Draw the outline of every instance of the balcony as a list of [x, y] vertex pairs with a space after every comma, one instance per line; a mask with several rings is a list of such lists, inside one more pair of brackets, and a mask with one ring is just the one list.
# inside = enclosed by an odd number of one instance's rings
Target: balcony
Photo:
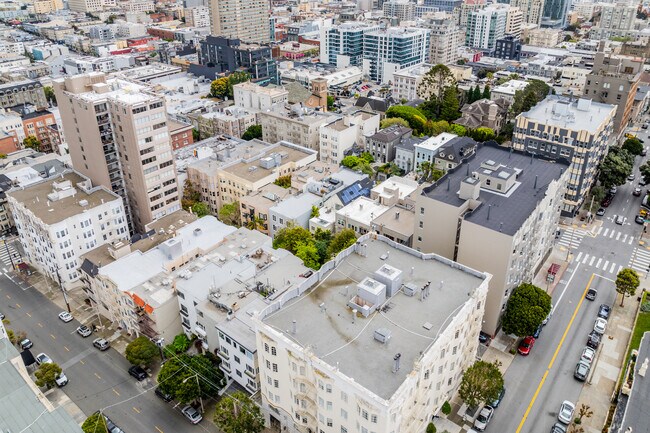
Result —
[[217, 353], [218, 356], [224, 360], [228, 360], [230, 359], [228, 354], [225, 353], [220, 350], [218, 350]]
[[230, 375], [232, 371], [230, 366], [227, 364], [222, 362], [219, 366], [223, 371], [229, 375]]
[[245, 387], [252, 393], [254, 393], [258, 391], [258, 387], [256, 385], [252, 385], [249, 383], [247, 383]]
[[255, 373], [251, 372], [247, 369], [244, 372], [247, 376], [254, 380], [258, 379], [257, 378]]

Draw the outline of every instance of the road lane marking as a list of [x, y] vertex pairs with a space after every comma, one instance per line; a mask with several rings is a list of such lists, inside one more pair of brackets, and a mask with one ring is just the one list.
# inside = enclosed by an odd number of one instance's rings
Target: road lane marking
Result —
[[100, 380], [101, 380], [101, 377], [96, 373], [94, 373], [95, 376]]
[[621, 236], [622, 233], [620, 232], [618, 232], [616, 238], [617, 242]]
[[602, 236], [607, 236], [608, 232], [609, 232], [609, 228], [606, 228], [602, 234], [604, 235]]
[[613, 273], [613, 271], [616, 265], [615, 263], [612, 263], [610, 268], [609, 273]]
[[65, 350], [69, 352], [70, 350], [65, 346], [63, 346]]
[[50, 334], [51, 338], [55, 340], [56, 340], [56, 337], [52, 334]]
[[40, 322], [36, 324], [38, 325], [38, 326], [42, 328], [43, 328], [43, 326]]
[[158, 426], [154, 426], [156, 430], [160, 433], [164, 433], [163, 430], [161, 430]]
[[622, 242], [626, 242], [627, 238], [627, 236], [629, 235], [625, 234], [622, 240]]
[[576, 258], [576, 262], [579, 262], [581, 258], [583, 253], [581, 252], [579, 252]]
[[596, 234], [596, 235], [600, 235], [600, 234], [603, 229], [602, 225], [601, 228], [600, 226]]
[[85, 365], [85, 362], [82, 360], [78, 361], [83, 365]]
[[119, 396], [120, 395], [118, 391], [116, 390], [114, 389], [116, 388], [112, 388], [112, 390], [115, 394]]
[[16, 303], [16, 307], [19, 308], [21, 308], [20, 304]]
[[[587, 292], [596, 274], [592, 274], [588, 283], [581, 297], [576, 306], [569, 322], [555, 351], [543, 376], [533, 396], [515, 433], [520, 433], [541, 390], [545, 382], [548, 375], [556, 360], [560, 350], [564, 342], [582, 304], [585, 298]], [[556, 305], [559, 303], [559, 299]], [[561, 296], [565, 293], [563, 292]]]
[[7, 299], [11, 299], [10, 295], [6, 294], [5, 297], [6, 295]]
[[613, 238], [613, 237], [615, 233], [615, 232], [616, 231], [612, 230], [609, 237], [610, 239]]
[[593, 256], [592, 257], [589, 263], [589, 266], [592, 266], [596, 258], [597, 257]]
[[584, 258], [583, 259], [582, 264], [585, 264], [587, 261], [589, 257], [589, 254], [585, 254]]
[[620, 273], [620, 271], [624, 268], [622, 267], [624, 266], [620, 265], [616, 273], [618, 273], [616, 274]]
[[134, 407], [132, 407], [133, 410], [139, 414], [142, 412], [138, 409], [139, 408]]
[[33, 316], [28, 312], [26, 312], [26, 315], [31, 318]]
[[599, 268], [602, 261], [602, 258], [599, 258], [596, 264], [596, 267]]

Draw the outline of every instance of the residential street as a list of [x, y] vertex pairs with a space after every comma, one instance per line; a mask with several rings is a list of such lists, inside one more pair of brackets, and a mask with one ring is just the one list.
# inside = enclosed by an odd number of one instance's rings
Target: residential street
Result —
[[121, 428], [127, 433], [152, 432], [208, 431], [217, 432], [216, 428], [206, 420], [195, 426], [190, 424], [180, 412], [181, 407], [174, 408], [173, 403], [167, 404], [152, 392], [156, 381], [152, 377], [140, 383], [126, 373], [130, 363], [113, 349], [101, 352], [92, 346], [93, 335], [83, 338], [76, 333], [77, 321], [65, 323], [58, 318], [59, 308], [34, 288], [22, 289], [4, 274], [0, 274], [0, 297], [2, 301], [2, 311], [11, 322], [9, 328], [25, 331], [34, 344], [31, 350], [34, 355], [44, 352], [63, 368], [70, 382], [62, 389], [68, 396], [87, 416], [101, 408]]

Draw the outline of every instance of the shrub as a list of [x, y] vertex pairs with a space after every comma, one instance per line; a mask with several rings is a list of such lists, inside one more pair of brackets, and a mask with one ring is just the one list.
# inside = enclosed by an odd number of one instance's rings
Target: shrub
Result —
[[444, 415], [449, 415], [451, 412], [452, 408], [449, 402], [447, 401], [446, 400], [442, 406], [441, 410]]

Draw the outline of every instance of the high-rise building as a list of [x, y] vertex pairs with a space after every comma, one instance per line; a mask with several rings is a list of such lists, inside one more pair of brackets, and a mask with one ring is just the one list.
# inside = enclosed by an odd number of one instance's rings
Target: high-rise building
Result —
[[571, 0], [545, 0], [544, 4], [541, 24], [543, 27], [564, 28], [566, 25], [566, 20]]
[[82, 12], [86, 13], [89, 12], [97, 12], [102, 10], [103, 8], [102, 4], [102, 0], [68, 0], [68, 7], [71, 11], [78, 12]]
[[597, 26], [593, 27], [590, 31], [590, 39], [603, 40], [613, 37], [624, 37], [629, 36], [630, 31], [633, 30], [637, 12], [637, 4], [632, 5], [628, 3], [619, 3], [615, 4], [603, 4], [601, 8], [600, 21]]
[[184, 9], [185, 20], [186, 18], [186, 24], [191, 27], [210, 27], [210, 9], [205, 6], [196, 6], [194, 7]]
[[321, 27], [320, 61], [324, 63], [335, 65], [338, 69], [350, 66], [362, 66], [363, 60], [363, 50], [364, 34], [372, 31], [379, 30], [379, 25], [360, 22], [347, 22], [336, 26], [327, 28]]
[[434, 64], [450, 64], [455, 63], [458, 59], [458, 48], [462, 46], [464, 42], [464, 30], [458, 25], [456, 20], [450, 15], [442, 13], [427, 17], [421, 25], [421, 27], [426, 28], [430, 30], [429, 58], [428, 62]]
[[426, 62], [428, 57], [430, 30], [419, 28], [400, 28], [393, 27], [382, 30], [377, 30], [365, 33], [363, 39], [363, 69], [373, 82], [386, 83], [393, 80], [393, 73], [407, 67]]
[[456, 9], [463, 3], [463, 0], [424, 0], [423, 5], [437, 7], [438, 10], [451, 13]]
[[496, 45], [496, 40], [501, 38], [506, 34], [507, 16], [509, 7], [502, 4], [493, 4], [483, 9], [470, 12], [468, 16], [467, 28], [465, 44], [470, 47], [486, 50], [493, 50]]
[[107, 80], [103, 73], [90, 73], [55, 80], [54, 85], [65, 134], [74, 167], [92, 180], [94, 184], [104, 186], [124, 198], [132, 230], [140, 232], [152, 221], [180, 209], [179, 189], [171, 145], [164, 98], [152, 92], [148, 86], [116, 78]]
[[383, 3], [383, 11], [385, 17], [395, 18], [399, 21], [410, 21], [414, 19], [415, 15], [415, 6], [417, 5], [409, 0], [391, 0]]
[[269, 20], [270, 18], [270, 6], [268, 0], [210, 0], [211, 15], [212, 23], [212, 34], [216, 36], [222, 36], [228, 38], [238, 38], [245, 42], [250, 42], [265, 43], [270, 42]]
[[460, 7], [456, 8], [453, 12], [455, 18], [456, 18], [458, 25], [464, 28], [467, 26], [468, 17], [470, 12], [480, 10], [487, 6], [486, 0], [464, 0]]
[[517, 7], [522, 11], [523, 15], [523, 21], [527, 23], [532, 24], [540, 25], [542, 17], [542, 9], [544, 4], [544, 0], [510, 0], [509, 2], [510, 6]]
[[521, 36], [522, 31], [523, 17], [523, 12], [517, 7], [510, 7], [507, 12], [506, 31], [506, 35], [511, 35], [517, 38]]

